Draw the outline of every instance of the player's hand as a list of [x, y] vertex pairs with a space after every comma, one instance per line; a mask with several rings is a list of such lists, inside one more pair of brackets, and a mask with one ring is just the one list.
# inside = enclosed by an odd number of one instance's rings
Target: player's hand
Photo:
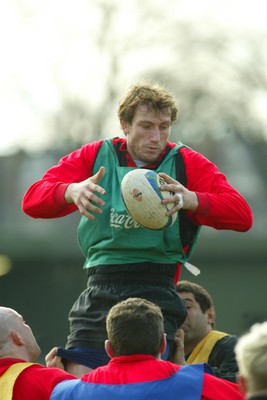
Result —
[[180, 210], [181, 208], [193, 211], [197, 210], [198, 204], [198, 198], [195, 192], [189, 190], [177, 181], [168, 175], [164, 173], [160, 172], [159, 176], [163, 178], [166, 183], [160, 186], [160, 190], [170, 192], [170, 196], [162, 200], [162, 204], [174, 203], [174, 207], [169, 211], [168, 211], [167, 215], [171, 215], [175, 212]]
[[184, 354], [184, 332], [182, 329], [178, 329], [176, 333], [175, 340], [175, 350], [173, 354], [173, 362], [179, 365], [185, 365], [186, 363], [185, 357]]
[[99, 214], [103, 213], [101, 207], [105, 206], [104, 200], [96, 194], [104, 195], [106, 193], [105, 189], [97, 184], [105, 174], [105, 167], [102, 166], [96, 174], [89, 178], [81, 182], [77, 183], [71, 183], [67, 188], [65, 194], [65, 199], [67, 203], [75, 203], [79, 210], [81, 214], [85, 216], [90, 219], [94, 219], [96, 217], [91, 213]]
[[56, 355], [57, 353], [58, 348], [57, 347], [53, 347], [45, 357], [46, 366], [52, 368], [59, 368], [64, 370], [64, 365], [63, 365], [61, 357], [60, 357]]

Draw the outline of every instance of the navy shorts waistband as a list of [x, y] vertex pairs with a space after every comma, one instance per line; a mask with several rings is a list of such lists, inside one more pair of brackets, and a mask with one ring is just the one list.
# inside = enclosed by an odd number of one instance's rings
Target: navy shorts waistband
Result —
[[141, 264], [116, 265], [106, 266], [100, 266], [92, 268], [89, 268], [88, 275], [88, 285], [100, 284], [103, 283], [108, 282], [112, 283], [131, 282], [156, 284], [173, 285], [174, 281], [174, 277], [176, 269], [176, 265], [172, 264], [161, 264], [143, 263]]
[[119, 274], [118, 272], [113, 274], [96, 274], [88, 277], [88, 286], [106, 283], [120, 283], [124, 282], [125, 283], [129, 282], [134, 283], [134, 282], [139, 283], [156, 284], [172, 286], [175, 283], [172, 277], [162, 275], [154, 274], [145, 274], [123, 273]]
[[133, 274], [157, 274], [161, 276], [165, 276], [174, 277], [177, 268], [177, 264], [170, 263], [162, 264], [147, 262], [143, 262], [141, 263], [120, 264], [104, 265], [100, 265], [88, 268], [87, 271], [88, 276], [92, 276], [98, 274], [105, 274], [110, 275], [127, 273], [126, 274], [132, 273]]

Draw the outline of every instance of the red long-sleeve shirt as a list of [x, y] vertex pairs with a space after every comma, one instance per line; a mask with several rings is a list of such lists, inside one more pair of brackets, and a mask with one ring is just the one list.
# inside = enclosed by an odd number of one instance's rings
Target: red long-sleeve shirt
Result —
[[[107, 365], [100, 367], [81, 377], [82, 381], [93, 383], [117, 385], [124, 384], [128, 384], [140, 382], [146, 382], [164, 379], [172, 375], [182, 367], [167, 361], [161, 361], [150, 355], [133, 355], [129, 356], [114, 357]], [[238, 400], [244, 399], [244, 395], [242, 395], [237, 384], [215, 377], [205, 372], [204, 374], [201, 399], [206, 400], [229, 400], [227, 399]]]
[[[65, 380], [75, 379], [75, 377], [62, 370], [58, 368], [48, 368], [39, 364], [35, 364], [22, 371], [15, 381], [12, 400], [49, 400], [52, 391], [55, 386], [59, 383]], [[9, 367], [13, 364], [23, 362], [24, 360], [12, 358], [2, 358], [0, 361], [0, 377], [4, 374]]]
[[[197, 193], [199, 205], [195, 212], [187, 211], [187, 217], [197, 225], [204, 225], [212, 227], [216, 229], [224, 229], [245, 232], [251, 228], [253, 219], [251, 209], [242, 195], [230, 185], [225, 176], [219, 171], [217, 167], [201, 154], [186, 147], [179, 149], [183, 157], [185, 167], [187, 183], [186, 188]], [[70, 183], [80, 182], [93, 175], [92, 168], [99, 149], [103, 143], [103, 139], [99, 141], [90, 143], [83, 146], [79, 149], [62, 158], [59, 163], [51, 168], [44, 174], [43, 178], [32, 185], [25, 194], [22, 201], [22, 207], [24, 212], [34, 218], [53, 218], [62, 217], [71, 213], [77, 210], [76, 204], [67, 204], [64, 197], [65, 190]], [[114, 138], [113, 142], [120, 142], [121, 146], [120, 150], [125, 153], [125, 157], [127, 165], [133, 167], [135, 164], [126, 150], [126, 138]], [[167, 146], [174, 147], [176, 143], [167, 143]]]

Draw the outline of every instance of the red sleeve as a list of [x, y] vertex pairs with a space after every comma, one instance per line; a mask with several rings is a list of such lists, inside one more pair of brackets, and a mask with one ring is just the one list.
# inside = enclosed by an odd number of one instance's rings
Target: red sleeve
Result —
[[14, 387], [13, 395], [12, 400], [49, 400], [52, 391], [55, 386], [59, 383], [65, 380], [70, 379], [74, 379], [77, 378], [58, 368], [49, 368], [42, 366], [31, 366], [23, 371], [16, 380]]
[[245, 398], [244, 394], [242, 394], [240, 390], [239, 385], [223, 379], [214, 376], [204, 372], [203, 386], [202, 391], [202, 395], [201, 399], [204, 400], [244, 400]]
[[79, 149], [60, 159], [58, 164], [49, 169], [40, 180], [31, 185], [25, 194], [22, 200], [22, 208], [24, 212], [34, 218], [53, 218], [62, 217], [71, 213], [77, 210], [76, 204], [67, 204], [64, 197], [65, 190], [70, 183], [83, 181], [92, 175], [92, 169], [97, 153], [103, 142], [103, 139], [83, 146]]
[[251, 228], [253, 220], [252, 212], [247, 202], [241, 194], [229, 184], [224, 174], [219, 171], [217, 167], [202, 155], [188, 148], [183, 148], [180, 150], [184, 159], [187, 182], [186, 188], [197, 193], [199, 204], [198, 209], [194, 212], [187, 212], [188, 218], [198, 225], [204, 225], [212, 227], [219, 230], [228, 229], [243, 232], [247, 231]]

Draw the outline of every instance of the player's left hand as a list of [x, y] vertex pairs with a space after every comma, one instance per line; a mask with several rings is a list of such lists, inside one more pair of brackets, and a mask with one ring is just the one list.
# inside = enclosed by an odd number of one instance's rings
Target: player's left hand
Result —
[[180, 210], [181, 208], [192, 211], [196, 211], [198, 204], [198, 198], [195, 192], [189, 190], [179, 182], [168, 175], [160, 171], [159, 176], [163, 178], [166, 183], [160, 186], [160, 190], [170, 192], [170, 196], [162, 200], [162, 204], [174, 203], [174, 207], [166, 214], [171, 215], [175, 212]]

